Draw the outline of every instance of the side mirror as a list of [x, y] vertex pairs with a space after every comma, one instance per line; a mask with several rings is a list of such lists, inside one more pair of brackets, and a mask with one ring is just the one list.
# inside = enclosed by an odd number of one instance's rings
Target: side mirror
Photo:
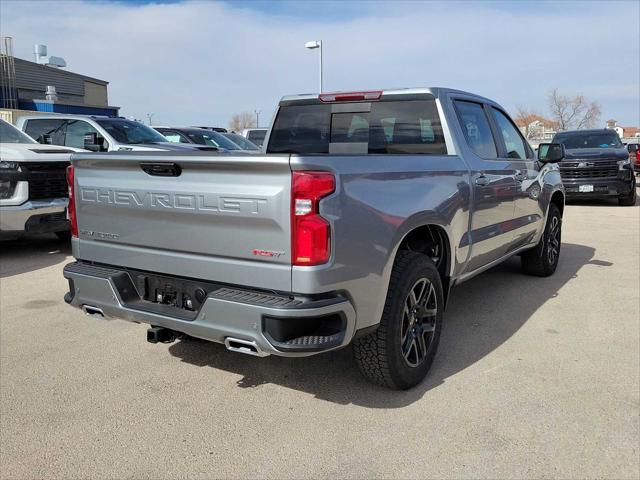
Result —
[[52, 140], [51, 135], [47, 134], [43, 134], [37, 139], [39, 143], [47, 145], [51, 145], [52, 144]]
[[627, 144], [627, 148], [628, 152], [633, 154], [634, 153], [638, 152], [640, 149], [640, 144], [635, 143], [633, 144]]
[[90, 151], [94, 152], [98, 152], [102, 151], [103, 147], [103, 139], [98, 137], [98, 135], [95, 131], [84, 135], [84, 141], [83, 148]]
[[545, 163], [555, 163], [559, 162], [564, 159], [565, 155], [564, 145], [559, 143], [541, 143], [538, 147], [538, 161]]

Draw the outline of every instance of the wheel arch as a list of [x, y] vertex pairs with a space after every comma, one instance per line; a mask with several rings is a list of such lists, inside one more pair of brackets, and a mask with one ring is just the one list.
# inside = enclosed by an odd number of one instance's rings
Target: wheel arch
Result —
[[565, 204], [565, 196], [563, 192], [559, 190], [556, 190], [552, 195], [550, 199], [550, 205], [553, 204], [558, 208], [560, 212], [560, 216], [563, 217], [564, 210]]
[[400, 252], [407, 251], [414, 251], [422, 253], [433, 259], [433, 251], [434, 247], [438, 248], [441, 254], [441, 258], [440, 262], [434, 262], [439, 271], [443, 287], [444, 300], [446, 306], [449, 295], [452, 264], [452, 251], [451, 238], [446, 228], [442, 225], [438, 223], [421, 223], [423, 224], [414, 225], [406, 230], [398, 242], [389, 265], [392, 268]]

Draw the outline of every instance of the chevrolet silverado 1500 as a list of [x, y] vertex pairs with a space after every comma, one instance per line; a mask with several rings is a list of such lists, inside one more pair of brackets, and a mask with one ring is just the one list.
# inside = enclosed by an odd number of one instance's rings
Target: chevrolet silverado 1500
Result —
[[564, 151], [560, 144], [540, 144], [537, 158], [503, 108], [491, 100], [464, 92], [439, 88], [421, 88], [283, 97], [266, 139], [265, 155], [143, 153], [75, 154], [68, 172], [73, 253], [77, 260], [64, 268], [70, 286], [64, 300], [91, 315], [151, 324], [146, 336], [150, 342], [168, 342], [183, 334], [225, 344], [228, 350], [255, 355], [307, 356], [351, 345], [364, 376], [387, 387], [406, 389], [422, 381], [432, 363], [440, 336], [445, 306], [453, 286], [519, 253], [525, 273], [546, 277], [555, 271], [560, 253], [564, 192], [558, 167]]

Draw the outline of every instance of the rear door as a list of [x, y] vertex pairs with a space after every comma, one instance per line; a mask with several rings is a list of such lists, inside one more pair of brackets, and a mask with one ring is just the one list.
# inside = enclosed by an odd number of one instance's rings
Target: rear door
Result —
[[539, 167], [532, 150], [522, 136], [519, 130], [505, 112], [495, 107], [490, 107], [494, 125], [498, 133], [498, 147], [501, 160], [509, 162], [515, 172], [515, 197], [514, 201], [513, 234], [510, 248], [514, 250], [529, 243], [533, 240], [536, 233], [542, 229], [545, 213], [539, 200], [542, 187], [539, 176]]
[[224, 154], [115, 153], [107, 154], [82, 154], [74, 159], [79, 236], [76, 257], [102, 263], [168, 274], [276, 290], [289, 291], [291, 284], [290, 249], [290, 193], [291, 175], [288, 156], [233, 156]]
[[492, 127], [487, 106], [477, 101], [457, 97], [453, 101], [458, 120], [458, 126], [466, 143], [462, 145], [466, 151], [465, 156], [472, 170], [473, 208], [469, 238], [472, 254], [466, 269], [470, 271], [490, 263], [506, 254], [511, 244], [513, 236], [513, 220], [515, 205], [515, 170], [510, 161], [499, 158], [499, 149], [495, 131]]

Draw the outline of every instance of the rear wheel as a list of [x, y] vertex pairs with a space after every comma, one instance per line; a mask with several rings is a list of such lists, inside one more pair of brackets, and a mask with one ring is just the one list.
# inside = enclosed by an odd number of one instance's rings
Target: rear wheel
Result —
[[394, 265], [384, 310], [380, 324], [376, 331], [364, 337], [354, 340], [354, 356], [364, 376], [376, 383], [394, 389], [408, 389], [421, 382], [430, 368], [436, 352], [442, 327], [443, 309], [443, 292], [441, 279], [436, 267], [428, 257], [417, 252], [403, 251], [398, 254]]
[[544, 277], [552, 275], [556, 270], [559, 259], [561, 244], [561, 232], [562, 220], [560, 212], [558, 208], [555, 204], [550, 204], [546, 225], [542, 237], [537, 245], [532, 249], [525, 252], [521, 255], [521, 262], [523, 270], [526, 274]]

